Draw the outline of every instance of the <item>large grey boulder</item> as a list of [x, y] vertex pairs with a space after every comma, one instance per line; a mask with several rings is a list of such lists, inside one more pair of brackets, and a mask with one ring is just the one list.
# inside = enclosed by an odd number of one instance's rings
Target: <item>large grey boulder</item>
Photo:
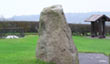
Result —
[[37, 49], [36, 53], [37, 59], [39, 59], [43, 60], [47, 62], [52, 62], [56, 64], [78, 64], [78, 61], [77, 50], [74, 44], [73, 43], [71, 31], [67, 23], [66, 22], [65, 16], [64, 15], [63, 10], [61, 5], [57, 5], [49, 7], [43, 9], [43, 12], [42, 10], [40, 18], [39, 33], [40, 39], [38, 41], [37, 45]]

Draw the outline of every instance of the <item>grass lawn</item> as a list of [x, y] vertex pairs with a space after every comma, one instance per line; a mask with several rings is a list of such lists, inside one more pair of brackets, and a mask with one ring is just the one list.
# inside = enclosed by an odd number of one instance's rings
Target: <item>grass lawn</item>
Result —
[[[34, 35], [30, 35], [23, 38], [17, 39], [0, 39], [0, 64], [49, 64], [42, 61], [37, 60], [36, 62], [35, 52], [36, 53], [35, 51], [36, 49], [36, 45], [38, 38], [38, 36], [36, 35], [32, 36]], [[108, 55], [109, 53], [110, 55], [110, 39], [92, 39], [84, 37], [78, 36], [74, 36], [74, 38], [73, 36], [74, 40], [76, 47], [77, 47], [79, 52], [90, 52], [103, 53]]]
[[77, 47], [79, 52], [89, 52], [102, 53], [108, 55], [110, 54], [110, 39], [95, 39], [84, 37], [79, 36], [75, 36], [73, 37], [74, 41], [74, 42], [76, 46]]

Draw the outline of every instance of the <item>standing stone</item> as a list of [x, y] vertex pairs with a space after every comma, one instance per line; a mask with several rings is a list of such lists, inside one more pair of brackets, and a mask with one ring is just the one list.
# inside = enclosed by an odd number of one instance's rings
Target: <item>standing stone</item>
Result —
[[43, 9], [43, 11], [41, 13], [40, 19], [39, 30], [39, 34], [40, 38], [37, 44], [37, 52], [36, 50], [37, 54], [36, 52], [37, 59], [39, 59], [43, 60], [47, 62], [52, 62], [56, 64], [78, 64], [78, 61], [77, 50], [74, 44], [73, 43], [71, 31], [67, 23], [66, 22], [65, 16], [64, 15], [63, 10], [61, 5], [57, 5], [49, 7]]

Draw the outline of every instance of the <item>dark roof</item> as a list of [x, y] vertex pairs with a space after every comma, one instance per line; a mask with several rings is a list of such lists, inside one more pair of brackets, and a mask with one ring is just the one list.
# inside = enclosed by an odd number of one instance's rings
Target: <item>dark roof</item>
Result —
[[104, 17], [105, 19], [106, 17], [106, 21], [110, 21], [110, 18], [108, 16], [104, 15], [93, 15], [91, 16], [84, 21], [89, 22], [94, 22]]

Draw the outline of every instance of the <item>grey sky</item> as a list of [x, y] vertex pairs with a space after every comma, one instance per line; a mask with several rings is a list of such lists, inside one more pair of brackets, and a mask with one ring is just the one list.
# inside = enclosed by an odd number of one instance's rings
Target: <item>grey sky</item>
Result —
[[104, 12], [102, 11], [108, 11], [109, 13], [110, 9], [110, 0], [0, 0], [0, 15], [2, 15], [6, 17], [10, 17], [16, 15], [27, 15], [36, 14], [40, 14], [40, 13], [43, 8], [51, 5], [60, 4], [63, 6], [64, 12], [74, 12], [72, 13], [79, 12], [87, 12], [98, 11], [102, 12], [100, 11]]

